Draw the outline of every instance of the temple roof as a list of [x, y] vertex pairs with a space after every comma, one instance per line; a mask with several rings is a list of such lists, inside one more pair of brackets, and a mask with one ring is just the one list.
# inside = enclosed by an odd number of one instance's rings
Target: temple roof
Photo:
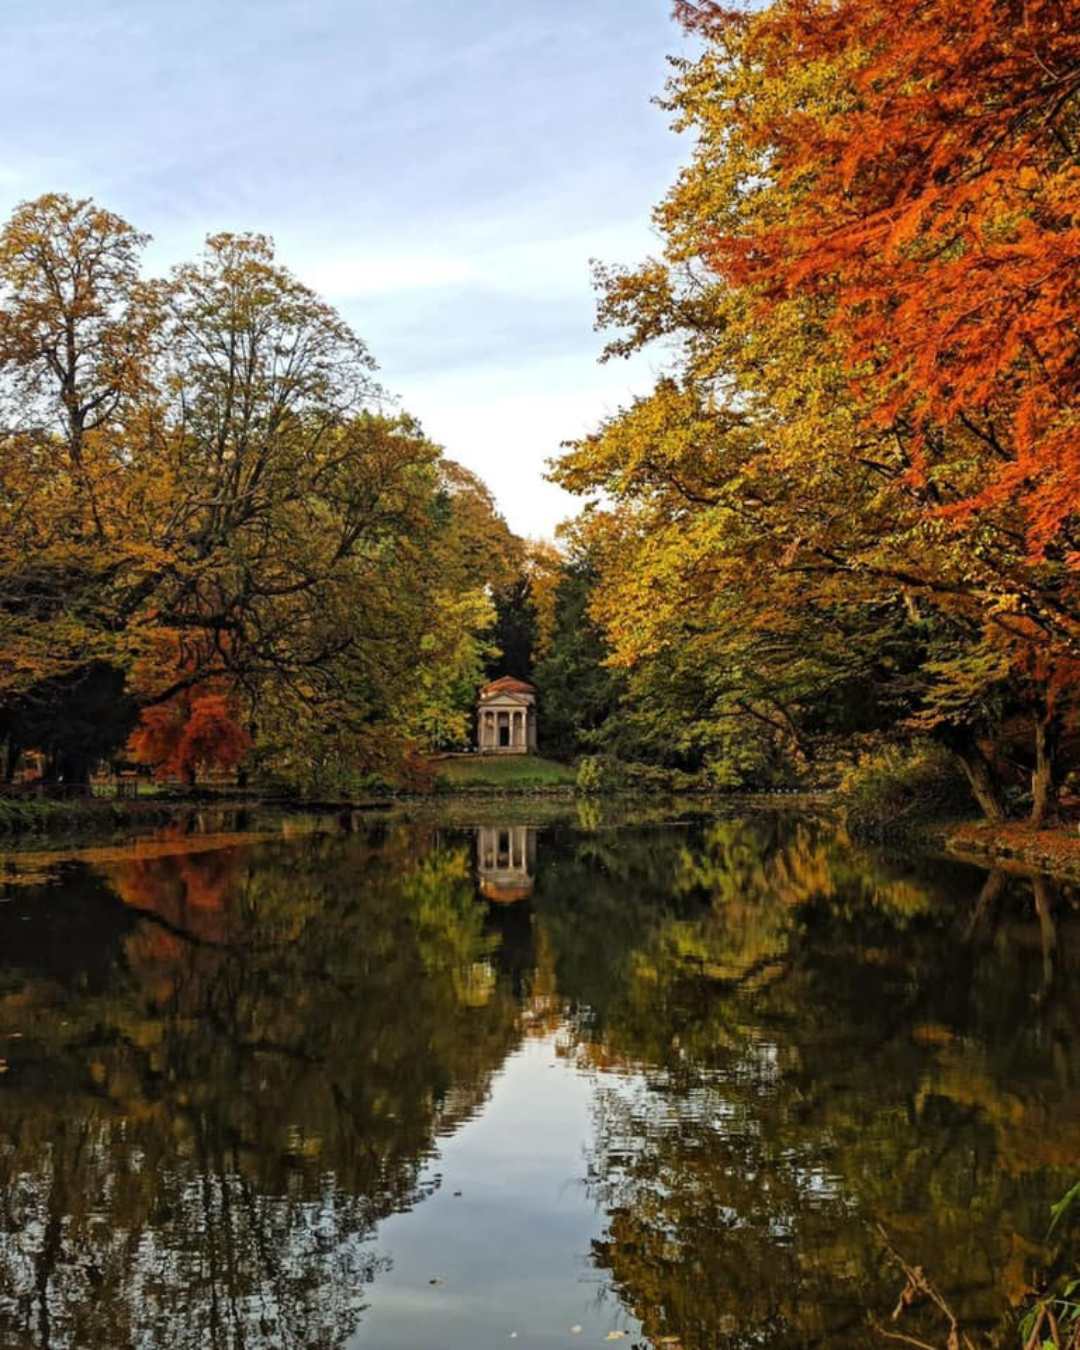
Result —
[[483, 687], [480, 691], [480, 697], [484, 698], [503, 693], [536, 694], [535, 686], [523, 680], [508, 675], [499, 678]]
[[490, 878], [485, 878], [480, 881], [480, 892], [487, 899], [495, 903], [511, 904], [531, 897], [534, 890], [534, 884], [531, 879], [512, 883], [502, 883]]

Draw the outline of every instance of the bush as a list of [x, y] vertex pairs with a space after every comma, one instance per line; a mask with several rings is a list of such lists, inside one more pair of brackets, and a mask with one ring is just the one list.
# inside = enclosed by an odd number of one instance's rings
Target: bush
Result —
[[26, 832], [39, 832], [64, 824], [85, 811], [84, 802], [70, 803], [40, 799], [18, 798], [0, 796], [0, 833], [16, 834]]
[[605, 785], [605, 779], [604, 764], [600, 757], [582, 757], [578, 767], [576, 779], [576, 791], [583, 795], [592, 795], [601, 792]]
[[642, 794], [672, 794], [710, 791], [714, 786], [704, 774], [695, 774], [645, 763], [618, 760], [612, 757], [597, 755], [583, 758], [579, 763], [575, 789], [584, 796], [610, 791]]
[[888, 746], [862, 755], [841, 779], [839, 794], [848, 830], [852, 837], [875, 840], [902, 837], [928, 822], [969, 814], [976, 807], [961, 766], [950, 752], [930, 742], [917, 742], [907, 746]]

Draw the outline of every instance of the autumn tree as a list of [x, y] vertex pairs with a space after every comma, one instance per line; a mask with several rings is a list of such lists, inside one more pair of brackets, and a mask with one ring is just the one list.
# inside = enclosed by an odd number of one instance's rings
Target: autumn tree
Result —
[[[680, 14], [710, 43], [710, 55], [683, 86], [683, 111], [700, 125], [728, 116], [731, 146], [716, 167], [738, 174], [748, 194], [739, 219], [722, 208], [702, 223], [705, 260], [733, 283], [759, 283], [768, 301], [788, 295], [824, 295], [850, 372], [869, 391], [879, 422], [903, 434], [916, 479], [930, 476], [943, 457], [940, 439], [958, 422], [976, 439], [983, 472], [950, 506], [960, 516], [1015, 498], [1021, 509], [1031, 552], [1074, 549], [1070, 533], [1080, 477], [1075, 433], [1080, 389], [1076, 320], [1080, 230], [1075, 221], [1080, 163], [1080, 32], [1065, 0], [975, 0], [973, 4], [807, 0], [769, 5], [760, 15], [734, 14], [718, 5], [681, 3]], [[699, 81], [724, 66], [724, 74], [710, 90]], [[701, 158], [721, 149], [709, 130]], [[765, 171], [755, 185], [748, 176], [755, 166]]]
[[598, 500], [581, 524], [603, 562], [594, 607], [618, 662], [635, 672], [698, 658], [698, 702], [732, 725], [774, 724], [791, 749], [837, 700], [862, 702], [870, 724], [921, 726], [957, 750], [989, 814], [1002, 810], [991, 764], [1002, 717], [1025, 720], [1036, 819], [1052, 809], [1061, 738], [1076, 718], [1066, 690], [1080, 611], [1068, 532], [1073, 500], [1065, 442], [1075, 415], [1075, 274], [1070, 202], [1075, 202], [1076, 38], [1060, 5], [875, 4], [776, 3], [755, 12], [684, 3], [679, 11], [701, 40], [700, 55], [677, 63], [667, 102], [678, 128], [695, 133], [693, 156], [656, 214], [665, 252], [634, 271], [601, 271], [601, 319], [615, 331], [607, 354], [623, 355], [662, 339], [674, 361], [656, 390], [577, 445], [554, 470], [564, 486]]
[[[66, 739], [64, 729], [85, 722], [104, 683], [121, 692], [127, 655], [121, 592], [151, 561], [139, 511], [133, 509], [129, 486], [141, 478], [146, 463], [129, 434], [150, 391], [152, 356], [161, 319], [152, 290], [139, 280], [139, 256], [146, 239], [116, 216], [90, 203], [52, 194], [18, 208], [0, 234], [0, 401], [4, 407], [0, 464], [0, 719], [7, 734], [9, 767], [28, 744], [42, 744], [39, 725], [51, 727], [50, 761], [56, 774], [79, 780], [102, 747], [78, 732]], [[112, 723], [112, 740], [124, 740], [133, 714], [129, 711]]]
[[251, 747], [251, 739], [225, 694], [204, 691], [194, 694], [188, 689], [168, 703], [159, 703], [143, 709], [139, 724], [129, 739], [127, 750], [134, 762], [152, 766], [160, 778], [178, 777], [187, 784], [194, 784], [199, 768], [235, 769]]
[[110, 735], [59, 746], [50, 767], [66, 780], [84, 781], [93, 763], [123, 743], [141, 713], [137, 742], [144, 752], [210, 700], [225, 698], [229, 718], [199, 718], [201, 756], [212, 724], [223, 734], [218, 761], [239, 743], [224, 730], [233, 723], [273, 761], [281, 748], [344, 735], [343, 755], [359, 762], [400, 718], [406, 676], [444, 663], [448, 643], [431, 636], [441, 623], [452, 641], [488, 626], [488, 611], [474, 599], [515, 546], [482, 484], [449, 464], [411, 418], [388, 407], [366, 346], [332, 309], [277, 262], [271, 241], [260, 235], [212, 235], [200, 257], [157, 281], [142, 280], [139, 257], [146, 238], [91, 202], [50, 195], [19, 208], [0, 237], [0, 391], [7, 407], [0, 478], [0, 722], [11, 764], [23, 749], [44, 744], [35, 728], [47, 720], [58, 743], [80, 721], [89, 672], [107, 672], [116, 696]]

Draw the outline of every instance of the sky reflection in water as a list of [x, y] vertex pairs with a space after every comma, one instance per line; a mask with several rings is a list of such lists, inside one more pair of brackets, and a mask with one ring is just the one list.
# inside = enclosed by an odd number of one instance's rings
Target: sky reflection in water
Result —
[[717, 820], [611, 819], [593, 807], [536, 828], [522, 821], [353, 821], [351, 831], [230, 833], [217, 821], [77, 857], [22, 855], [0, 869], [0, 1345], [63, 1347], [439, 1347], [597, 1345], [623, 1332], [626, 1346], [871, 1345], [867, 1314], [888, 1315], [899, 1287], [875, 1229], [881, 1222], [907, 1257], [924, 1264], [973, 1328], [994, 1326], [1042, 1262], [1048, 1207], [1071, 1183], [1080, 1159], [1076, 900], [1062, 888], [932, 860], [886, 859], [854, 847], [829, 826], [779, 814]]

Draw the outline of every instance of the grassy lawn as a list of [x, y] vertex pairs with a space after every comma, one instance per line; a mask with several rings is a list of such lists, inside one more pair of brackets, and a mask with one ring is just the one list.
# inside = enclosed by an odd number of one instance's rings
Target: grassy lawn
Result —
[[438, 767], [439, 778], [452, 788], [491, 788], [498, 789], [573, 786], [576, 776], [573, 767], [534, 755], [490, 756], [477, 756], [443, 760]]

